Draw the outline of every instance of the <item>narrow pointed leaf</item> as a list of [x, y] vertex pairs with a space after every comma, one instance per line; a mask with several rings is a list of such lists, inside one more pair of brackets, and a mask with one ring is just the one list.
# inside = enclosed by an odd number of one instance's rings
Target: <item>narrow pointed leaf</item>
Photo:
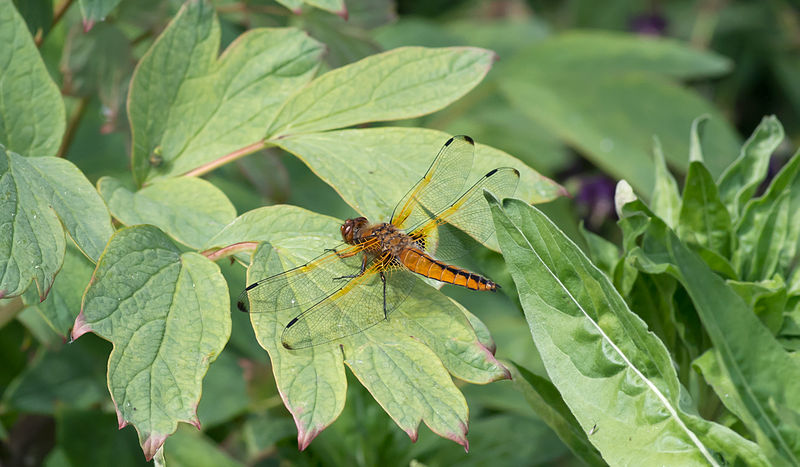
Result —
[[424, 115], [445, 107], [465, 94], [481, 81], [489, 70], [494, 59], [494, 53], [485, 49], [461, 47], [431, 49], [420, 47], [404, 47], [368, 57], [357, 62], [326, 73], [291, 97], [265, 131], [265, 136], [272, 141], [290, 135], [323, 131], [376, 121], [398, 120]]
[[98, 189], [106, 201], [114, 217], [125, 225], [146, 224], [155, 225], [178, 241], [188, 246], [198, 249], [208, 240], [236, 217], [235, 208], [222, 191], [203, 179], [192, 177], [183, 177], [160, 180], [135, 192], [130, 191], [122, 183], [111, 177], [103, 177], [98, 182]]
[[40, 299], [44, 299], [52, 284], [54, 276], [61, 266], [65, 249], [64, 228], [68, 232], [82, 252], [94, 261], [98, 258], [112, 232], [109, 214], [99, 195], [80, 171], [69, 161], [52, 157], [24, 158], [0, 146], [0, 296], [12, 296], [21, 294], [33, 280], [36, 284]]
[[692, 161], [686, 179], [678, 222], [677, 230], [681, 238], [696, 245], [707, 248], [725, 258], [729, 257], [731, 248], [731, 223], [730, 214], [720, 199], [713, 179], [703, 163], [699, 161]]
[[739, 245], [733, 256], [733, 262], [743, 280], [756, 281], [771, 278], [774, 272], [786, 274], [800, 246], [800, 222], [797, 222], [797, 214], [800, 210], [800, 152], [797, 152], [772, 181], [764, 196], [750, 200], [745, 206], [736, 227], [736, 231]]
[[730, 378], [749, 415], [742, 420], [764, 450], [771, 463], [800, 463], [800, 428], [796, 409], [800, 406], [800, 362], [791, 358], [743, 300], [659, 219], [650, 215], [639, 202], [626, 205], [626, 218], [649, 218], [648, 226], [640, 248], [631, 252], [639, 268], [652, 273], [669, 273], [679, 280], [688, 293], [711, 341], [722, 372]]
[[135, 178], [139, 184], [160, 177], [178, 175], [260, 140], [265, 127], [288, 96], [311, 79], [318, 65], [323, 46], [301, 31], [290, 28], [265, 28], [253, 29], [242, 35], [219, 57], [220, 28], [213, 6], [205, 0], [195, 0], [186, 3], [139, 63], [133, 77], [128, 102], [128, 112], [133, 135], [132, 164]]
[[91, 330], [114, 344], [108, 363], [108, 386], [115, 405], [120, 428], [130, 423], [136, 427], [145, 457], [150, 460], [180, 421], [199, 425], [196, 411], [202, 387], [202, 380], [210, 363], [216, 358], [228, 340], [231, 328], [227, 285], [216, 264], [193, 252], [181, 253], [166, 235], [153, 226], [135, 226], [120, 230], [114, 235], [99, 261], [91, 283], [84, 296], [82, 309], [73, 329], [73, 339]]
[[517, 287], [531, 332], [551, 379], [585, 432], [595, 432], [588, 438], [610, 464], [646, 464], [717, 465], [719, 454], [731, 462], [738, 458], [756, 464], [766, 465], [756, 446], [726, 428], [698, 417], [688, 405], [666, 348], [638, 316], [631, 312], [612, 284], [555, 225], [536, 209], [517, 200], [507, 199], [502, 208], [496, 200], [493, 207], [500, 245]]
[[670, 227], [674, 228], [678, 223], [679, 215], [681, 208], [681, 201], [677, 183], [667, 167], [662, 148], [658, 139], [655, 139], [653, 150], [655, 161], [655, 183], [651, 199], [651, 206], [655, 214], [662, 218]]
[[741, 210], [754, 193], [766, 175], [771, 155], [784, 138], [784, 131], [782, 126], [775, 116], [769, 116], [764, 118], [760, 124], [743, 146], [739, 156], [725, 171], [719, 179], [719, 187], [720, 197], [728, 208], [732, 218], [737, 219], [741, 213]]
[[0, 1], [0, 50], [0, 123], [0, 143], [8, 149], [24, 156], [55, 156], [65, 129], [65, 113], [63, 101], [58, 88], [51, 78], [24, 21], [15, 9], [12, 0]]

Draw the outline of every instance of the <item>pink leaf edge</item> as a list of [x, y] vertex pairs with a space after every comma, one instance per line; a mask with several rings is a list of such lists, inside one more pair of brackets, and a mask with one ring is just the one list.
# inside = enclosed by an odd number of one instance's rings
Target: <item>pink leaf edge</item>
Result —
[[72, 341], [77, 339], [84, 334], [92, 331], [91, 327], [87, 321], [85, 316], [82, 309], [81, 310], [74, 323], [71, 335]]
[[152, 460], [158, 450], [164, 443], [167, 437], [167, 434], [150, 434], [144, 441], [142, 444], [142, 448], [145, 455], [147, 461]]

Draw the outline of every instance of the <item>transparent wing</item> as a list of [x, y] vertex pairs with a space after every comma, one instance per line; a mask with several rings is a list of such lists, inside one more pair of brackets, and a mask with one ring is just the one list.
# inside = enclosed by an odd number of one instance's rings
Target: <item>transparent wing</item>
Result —
[[400, 263], [388, 256], [376, 260], [363, 275], [352, 279], [342, 288], [294, 318], [288, 323], [282, 334], [282, 345], [288, 349], [301, 349], [329, 342], [361, 332], [381, 322], [407, 298], [417, 280], [415, 276]]
[[400, 228], [406, 228], [427, 221], [430, 217], [430, 213], [436, 213], [450, 205], [465, 188], [467, 178], [472, 166], [474, 155], [474, 142], [469, 136], [459, 135], [448, 140], [440, 150], [424, 177], [407, 193], [399, 203], [392, 214], [391, 223]]
[[[374, 240], [355, 245], [341, 244], [335, 250], [324, 253], [307, 263], [284, 272], [260, 280], [247, 286], [240, 295], [237, 304], [240, 310], [252, 313], [272, 312], [296, 308], [299, 312], [310, 307], [344, 287], [348, 280], [338, 278], [356, 275], [361, 271], [365, 256], [363, 250], [371, 246]], [[274, 261], [278, 264], [277, 256]]]
[[492, 170], [479, 180], [459, 198], [436, 213], [430, 215], [427, 220], [420, 222], [408, 230], [409, 234], [432, 255], [443, 261], [454, 260], [467, 254], [476, 244], [475, 239], [482, 244], [491, 238], [495, 230], [491, 215], [490, 207], [483, 194], [484, 188], [500, 199], [512, 196], [516, 189], [519, 179], [519, 173], [515, 168], [505, 167]]

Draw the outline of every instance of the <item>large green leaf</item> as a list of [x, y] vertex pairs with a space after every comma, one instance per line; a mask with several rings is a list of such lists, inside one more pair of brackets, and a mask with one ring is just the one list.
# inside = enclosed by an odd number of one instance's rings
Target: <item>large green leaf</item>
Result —
[[10, 0], [1, 0], [0, 5], [0, 53], [0, 143], [10, 150], [26, 156], [52, 156], [56, 154], [65, 128], [65, 110], [58, 87], [51, 79], [24, 21]]
[[208, 240], [236, 217], [236, 210], [223, 192], [207, 181], [193, 177], [182, 177], [159, 180], [135, 192], [130, 191], [119, 181], [111, 177], [103, 177], [98, 182], [98, 189], [106, 201], [114, 217], [125, 225], [150, 224], [157, 226], [176, 240], [197, 250]]
[[679, 280], [688, 293], [712, 343], [715, 356], [723, 375], [728, 378], [738, 394], [734, 395], [718, 394], [724, 402], [729, 396], [741, 399], [741, 405], [746, 411], [740, 418], [756, 439], [773, 464], [797, 464], [800, 460], [800, 420], [797, 409], [800, 405], [800, 364], [786, 352], [741, 297], [714, 272], [658, 218], [651, 215], [641, 202], [636, 201], [625, 206], [625, 221], [646, 222], [647, 227], [640, 246], [629, 253], [636, 260], [638, 267], [649, 273], [669, 273]]
[[800, 239], [800, 222], [797, 222], [797, 214], [800, 210], [800, 150], [781, 170], [773, 180], [763, 196], [747, 201], [735, 229], [738, 239], [738, 247], [733, 256], [734, 266], [743, 279], [753, 281], [771, 278], [775, 271], [786, 275], [798, 250]]
[[[322, 179], [328, 183], [358, 212], [373, 221], [386, 220], [398, 202], [414, 184], [422, 178], [441, 147], [450, 136], [438, 131], [415, 128], [385, 127], [383, 128], [342, 130], [293, 136], [277, 140], [276, 144], [299, 157]], [[541, 175], [517, 159], [503, 152], [478, 143], [469, 181], [475, 181], [494, 168], [508, 166], [518, 169], [521, 177], [515, 196], [532, 203], [551, 201], [563, 193], [563, 188], [551, 180]]]
[[[259, 343], [269, 352], [277, 383], [285, 404], [293, 415], [298, 428], [298, 440], [302, 449], [339, 415], [344, 404], [346, 385], [343, 362], [347, 364], [401, 428], [414, 439], [421, 419], [435, 432], [464, 444], [467, 416], [465, 401], [451, 381], [447, 372], [460, 379], [481, 384], [509, 376], [507, 371], [478, 339], [463, 310], [435, 289], [419, 281], [411, 294], [387, 321], [354, 336], [303, 350], [288, 351], [281, 344], [281, 333], [285, 325], [296, 315], [295, 311], [252, 310], [251, 318]], [[221, 245], [245, 241], [270, 242], [257, 249], [248, 272], [248, 283], [303, 263], [341, 242], [339, 230], [342, 221], [288, 206], [274, 206], [246, 212], [210, 241], [208, 245]]]
[[140, 61], [132, 79], [128, 103], [128, 110], [133, 136], [132, 161], [135, 179], [140, 183], [160, 177], [181, 174], [260, 140], [268, 123], [288, 96], [311, 79], [318, 65], [323, 46], [297, 29], [253, 29], [240, 36], [219, 58], [220, 28], [213, 8], [207, 1], [193, 1], [186, 4]]
[[329, 130], [374, 121], [398, 120], [423, 115], [445, 107], [465, 94], [481, 81], [491, 66], [494, 56], [493, 52], [483, 49], [462, 47], [431, 49], [419, 47], [406, 47], [371, 56], [354, 63], [326, 73], [292, 96], [284, 105], [264, 134], [273, 141], [286, 136]]
[[736, 133], [710, 104], [695, 94], [671, 82], [669, 78], [715, 74], [725, 69], [724, 61], [718, 57], [693, 51], [674, 42], [597, 34], [582, 33], [575, 35], [559, 36], [536, 43], [502, 64], [498, 78], [500, 88], [511, 103], [535, 121], [581, 151], [584, 156], [615, 177], [627, 179], [638, 190], [649, 193], [654, 185], [652, 160], [649, 156], [654, 134], [660, 139], [669, 162], [676, 167], [685, 168], [688, 149], [684, 131], [696, 116], [705, 113], [715, 116], [708, 126], [706, 146], [709, 156], [707, 162], [713, 175], [721, 173], [739, 148]]
[[135, 226], [120, 230], [113, 236], [97, 265], [92, 281], [84, 296], [82, 309], [73, 329], [73, 339], [91, 330], [114, 344], [108, 367], [108, 386], [116, 408], [120, 428], [130, 423], [135, 425], [146, 457], [150, 459], [182, 420], [199, 426], [196, 412], [204, 374], [227, 342], [231, 327], [227, 284], [214, 263], [193, 252], [181, 253], [166, 235], [153, 226]]
[[782, 126], [775, 116], [765, 117], [750, 137], [744, 144], [738, 157], [725, 171], [719, 179], [719, 187], [720, 197], [727, 206], [732, 218], [736, 220], [740, 215], [743, 207], [754, 193], [766, 175], [771, 155], [784, 138], [784, 131]]
[[110, 217], [106, 208], [98, 194], [80, 171], [69, 161], [53, 157], [25, 158], [7, 150], [0, 144], [0, 271], [0, 296], [12, 296], [21, 294], [33, 280], [36, 284], [40, 298], [44, 299], [62, 262], [65, 249], [64, 228], [68, 232], [77, 245], [89, 258], [96, 261], [112, 232]]
[[632, 312], [611, 283], [561, 231], [539, 211], [518, 200], [508, 199], [502, 206], [495, 200], [492, 207], [501, 248], [517, 287], [530, 329], [549, 376], [585, 432], [592, 433], [589, 439], [610, 464], [716, 465], [720, 454], [732, 463], [736, 460], [767, 465], [757, 447], [725, 427], [709, 422], [696, 415], [679, 382], [667, 349], [647, 328], [644, 322]]

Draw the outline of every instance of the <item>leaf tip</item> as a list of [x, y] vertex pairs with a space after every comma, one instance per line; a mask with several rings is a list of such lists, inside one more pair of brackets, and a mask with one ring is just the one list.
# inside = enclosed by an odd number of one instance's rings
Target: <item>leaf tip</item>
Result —
[[418, 429], [416, 428], [411, 428], [404, 430], [407, 434], [413, 443], [416, 443], [418, 439]]
[[318, 427], [320, 426], [311, 428], [307, 431], [298, 427], [298, 447], [300, 451], [304, 451], [317, 435], [321, 432], [324, 427]]
[[0, 299], [3, 299], [6, 295], [7, 291], [5, 290], [0, 290]]
[[334, 13], [336, 14], [342, 18], [343, 20], [348, 21], [349, 17], [349, 13], [345, 4], [343, 2], [342, 9]]
[[117, 417], [118, 425], [118, 429], [121, 429], [127, 426], [128, 424], [127, 420], [126, 420], [121, 412], [117, 406], [116, 401], [114, 401], [115, 410]]
[[83, 27], [83, 31], [84, 33], [88, 33], [93, 27], [95, 23], [95, 21], [91, 19], [83, 19], [82, 23]]
[[461, 421], [459, 423], [460, 433], [453, 432], [448, 434], [447, 438], [463, 446], [465, 450], [465, 452], [469, 453], [469, 443], [466, 437], [467, 431], [468, 433], [468, 428], [465, 422]]
[[196, 407], [195, 409], [195, 413], [188, 421], [188, 423], [194, 426], [199, 432], [201, 429], [201, 423], [196, 413]]
[[81, 310], [74, 323], [71, 335], [71, 339], [74, 341], [84, 334], [88, 332], [92, 331], [91, 327], [87, 321], [85, 316], [82, 309]]
[[152, 460], [158, 450], [164, 443], [166, 439], [167, 435], [163, 434], [151, 434], [142, 442], [142, 449], [145, 455], [147, 461]]

